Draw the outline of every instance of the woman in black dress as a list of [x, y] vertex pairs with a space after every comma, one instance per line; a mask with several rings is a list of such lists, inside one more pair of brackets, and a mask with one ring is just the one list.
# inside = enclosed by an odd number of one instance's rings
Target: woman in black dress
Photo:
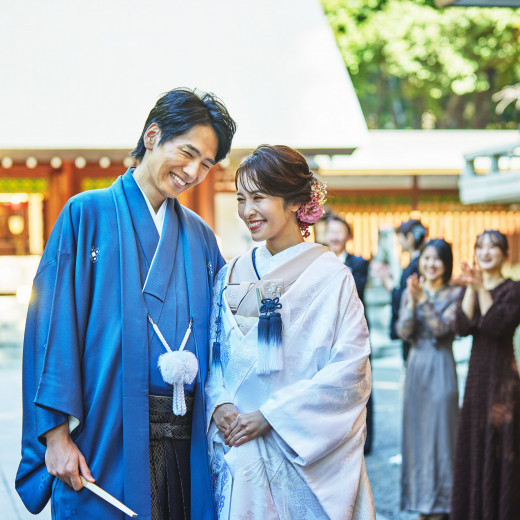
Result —
[[507, 238], [496, 230], [487, 230], [478, 237], [475, 246], [476, 265], [463, 264], [461, 281], [467, 286], [456, 314], [455, 331], [462, 336], [473, 335], [473, 341], [463, 405], [459, 418], [455, 455], [454, 478], [452, 496], [451, 520], [520, 520], [520, 380], [513, 348], [513, 335], [520, 322], [520, 283], [503, 277], [501, 269], [508, 252]]

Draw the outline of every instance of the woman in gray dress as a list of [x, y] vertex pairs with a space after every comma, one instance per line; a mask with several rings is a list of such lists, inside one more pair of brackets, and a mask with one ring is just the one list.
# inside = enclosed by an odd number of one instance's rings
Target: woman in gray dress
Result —
[[452, 483], [452, 469], [458, 407], [458, 394], [457, 379], [452, 349], [454, 337], [453, 327], [460, 288], [448, 285], [452, 273], [453, 259], [451, 246], [443, 239], [432, 239], [424, 245], [419, 258], [420, 279], [416, 273], [408, 278], [406, 291], [403, 295], [396, 329], [400, 337], [413, 345], [408, 359], [404, 393], [403, 431], [402, 440], [402, 486], [401, 509], [419, 512], [421, 520], [441, 520], [449, 515]]

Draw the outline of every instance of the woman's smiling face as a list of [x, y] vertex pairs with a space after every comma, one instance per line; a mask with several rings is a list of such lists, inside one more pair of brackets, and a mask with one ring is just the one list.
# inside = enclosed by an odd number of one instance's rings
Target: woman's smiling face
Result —
[[431, 282], [439, 280], [445, 274], [445, 266], [435, 247], [431, 246], [427, 246], [421, 254], [419, 261], [419, 270], [421, 275], [427, 280]]
[[283, 197], [273, 196], [257, 191], [255, 186], [247, 186], [247, 190], [239, 180], [237, 193], [238, 209], [238, 214], [247, 226], [251, 233], [253, 241], [280, 242], [290, 238], [297, 231], [299, 234], [299, 227], [297, 223], [296, 215], [299, 205], [289, 204], [285, 204]]
[[500, 270], [506, 258], [501, 248], [493, 241], [489, 235], [484, 235], [475, 248], [475, 258], [480, 268], [484, 271], [491, 271]]

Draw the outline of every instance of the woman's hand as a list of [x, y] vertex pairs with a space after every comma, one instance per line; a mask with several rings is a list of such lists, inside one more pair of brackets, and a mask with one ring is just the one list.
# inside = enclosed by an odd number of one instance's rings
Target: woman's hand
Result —
[[45, 435], [47, 444], [47, 448], [45, 454], [45, 461], [48, 473], [56, 477], [77, 491], [83, 488], [80, 475], [90, 482], [96, 482], [92, 475], [84, 457], [70, 436], [67, 423], [64, 423], [48, 431]]
[[475, 262], [471, 268], [468, 263], [462, 261], [461, 268], [461, 275], [457, 281], [461, 284], [470, 287], [476, 291], [478, 291], [483, 288], [483, 279], [482, 272], [477, 266]]
[[427, 300], [426, 295], [423, 289], [423, 285], [424, 281], [422, 277], [420, 279], [416, 273], [414, 273], [408, 277], [407, 282], [407, 289], [410, 296], [410, 300], [414, 308], [416, 303], [423, 303]]
[[247, 442], [259, 437], [271, 429], [271, 426], [260, 411], [256, 411], [256, 412], [238, 415], [225, 433], [225, 440], [226, 444], [232, 447], [235, 446], [239, 446]]
[[225, 403], [216, 407], [215, 411], [213, 412], [212, 419], [219, 430], [223, 433], [227, 432], [226, 431], [239, 415], [238, 409], [231, 403]]

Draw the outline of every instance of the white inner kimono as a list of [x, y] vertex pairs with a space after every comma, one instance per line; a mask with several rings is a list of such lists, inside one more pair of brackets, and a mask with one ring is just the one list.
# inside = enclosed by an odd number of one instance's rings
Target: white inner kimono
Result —
[[[284, 369], [267, 375], [258, 375], [255, 369], [257, 357], [257, 323], [244, 335], [221, 292], [228, 282], [229, 270], [227, 265], [218, 273], [212, 317], [210, 346], [215, 340], [218, 303], [223, 301], [220, 339], [221, 349], [221, 370], [212, 370], [206, 384], [206, 403], [208, 418], [208, 443], [218, 519], [246, 520], [375, 519], [375, 511], [364, 462], [365, 408], [371, 389], [369, 337], [362, 305], [357, 295], [351, 271], [328, 251], [314, 261], [280, 298], [282, 305]], [[233, 403], [242, 414], [260, 410], [272, 427], [268, 433], [241, 446], [229, 448], [211, 418], [216, 406], [227, 402]], [[256, 251], [256, 266], [261, 277], [317, 244], [301, 243], [272, 257], [264, 245]]]

